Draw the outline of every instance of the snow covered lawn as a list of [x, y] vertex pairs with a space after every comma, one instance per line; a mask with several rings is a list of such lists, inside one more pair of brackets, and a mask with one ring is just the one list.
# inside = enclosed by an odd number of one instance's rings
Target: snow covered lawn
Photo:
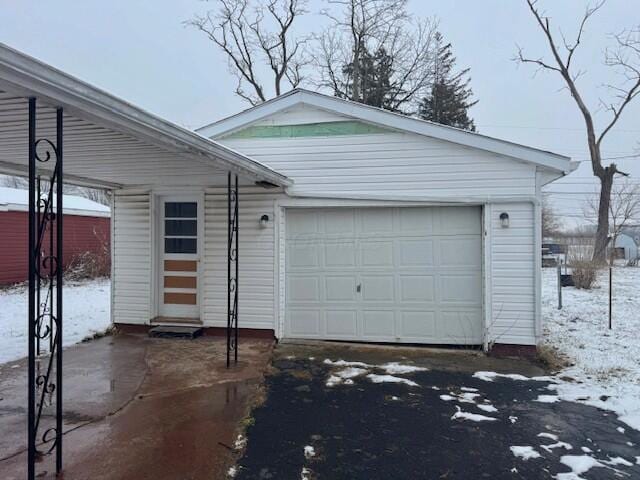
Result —
[[[65, 346], [80, 342], [86, 337], [105, 330], [110, 326], [110, 279], [99, 279], [88, 281], [69, 283], [64, 285], [64, 311], [63, 342]], [[27, 291], [25, 286], [0, 290], [0, 364], [27, 356]]]
[[608, 271], [604, 270], [599, 274], [597, 287], [589, 291], [581, 290], [571, 287], [563, 289], [563, 310], [557, 310], [557, 290], [556, 269], [543, 268], [542, 297], [542, 310], [544, 330], [544, 344], [552, 348], [569, 362], [569, 366], [558, 373], [559, 377], [568, 376], [580, 383], [559, 385], [557, 390], [563, 400], [578, 399], [584, 403], [615, 411], [623, 421], [640, 431], [640, 268], [628, 267], [617, 267], [613, 273], [613, 330], [608, 330]]

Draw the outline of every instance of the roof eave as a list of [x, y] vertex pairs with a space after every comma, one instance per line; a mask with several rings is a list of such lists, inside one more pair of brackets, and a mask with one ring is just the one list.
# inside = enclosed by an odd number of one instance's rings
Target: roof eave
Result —
[[289, 178], [252, 159], [203, 136], [174, 124], [135, 106], [91, 85], [0, 43], [0, 89], [4, 88], [15, 94], [27, 97], [35, 96], [52, 106], [63, 107], [67, 113], [74, 115], [118, 131], [135, 136], [152, 144], [182, 153], [205, 157], [211, 162], [211, 156], [229, 170], [267, 180], [280, 186], [287, 186], [293, 183]]

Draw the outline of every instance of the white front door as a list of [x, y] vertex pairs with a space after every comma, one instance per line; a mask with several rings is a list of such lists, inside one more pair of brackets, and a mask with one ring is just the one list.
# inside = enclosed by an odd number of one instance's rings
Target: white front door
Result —
[[159, 316], [166, 318], [175, 318], [199, 320], [199, 304], [200, 237], [202, 229], [201, 200], [196, 196], [164, 196], [159, 198], [159, 260]]
[[291, 338], [307, 338], [388, 342], [473, 345], [482, 343], [482, 274], [481, 209], [477, 207], [408, 207], [400, 208], [289, 209], [286, 213], [286, 288], [285, 335]]

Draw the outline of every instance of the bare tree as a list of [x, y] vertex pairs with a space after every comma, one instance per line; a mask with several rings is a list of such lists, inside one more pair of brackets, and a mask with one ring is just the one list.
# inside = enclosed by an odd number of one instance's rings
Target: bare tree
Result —
[[547, 195], [544, 195], [542, 203], [542, 234], [543, 238], [552, 237], [556, 236], [561, 230], [561, 223], [552, 206], [549, 200]]
[[28, 188], [28, 180], [22, 177], [13, 176], [7, 175], [0, 175], [0, 186], [8, 187], [11, 188], [24, 189]]
[[[626, 179], [624, 181], [615, 183], [612, 189], [608, 215], [609, 221], [609, 230], [611, 261], [613, 261], [616, 242], [619, 236], [626, 227], [637, 224], [640, 219], [640, 185], [630, 180]], [[588, 220], [597, 221], [599, 217], [599, 201], [596, 195], [587, 200], [584, 209], [585, 216]]]
[[578, 79], [585, 74], [584, 70], [576, 69], [573, 63], [575, 54], [581, 43], [585, 28], [591, 17], [604, 6], [605, 0], [587, 8], [581, 19], [575, 39], [572, 43], [559, 31], [560, 43], [552, 30], [550, 19], [537, 9], [538, 0], [525, 0], [538, 25], [544, 34], [553, 59], [548, 61], [542, 57], [536, 58], [526, 57], [520, 47], [516, 60], [523, 63], [530, 63], [536, 65], [541, 69], [555, 72], [560, 75], [581, 113], [585, 122], [589, 152], [593, 174], [600, 180], [601, 187], [598, 205], [598, 219], [593, 260], [604, 263], [608, 241], [611, 192], [615, 174], [628, 175], [618, 169], [615, 162], [603, 167], [601, 151], [602, 142], [606, 136], [615, 126], [625, 109], [640, 94], [640, 26], [634, 29], [624, 31], [614, 36], [615, 48], [608, 50], [605, 56], [605, 64], [611, 67], [620, 75], [622, 80], [619, 85], [607, 85], [613, 94], [613, 100], [606, 102], [601, 100], [601, 104], [612, 116], [598, 135], [594, 122], [592, 110], [585, 102], [577, 83]]
[[318, 48], [314, 56], [315, 63], [320, 73], [319, 86], [331, 89], [336, 96], [368, 104], [363, 81], [365, 74], [365, 57], [381, 54], [391, 63], [385, 66], [389, 76], [385, 91], [385, 108], [413, 113], [417, 112], [417, 103], [427, 92], [433, 81], [435, 52], [436, 45], [434, 39], [437, 29], [437, 21], [432, 18], [415, 20], [407, 12], [407, 0], [326, 0], [330, 7], [321, 11], [330, 21], [330, 26], [318, 37]]
[[305, 36], [293, 36], [292, 29], [295, 20], [306, 12], [306, 0], [269, 0], [265, 2], [249, 0], [217, 0], [220, 6], [217, 11], [209, 11], [204, 15], [197, 15], [185, 23], [201, 31], [224, 52], [228, 59], [230, 71], [237, 77], [236, 94], [254, 106], [266, 100], [270, 97], [270, 92], [261, 78], [265, 65], [272, 78], [273, 92], [278, 97], [286, 87], [296, 88], [303, 79], [303, 70], [308, 62], [304, 49], [309, 38]]

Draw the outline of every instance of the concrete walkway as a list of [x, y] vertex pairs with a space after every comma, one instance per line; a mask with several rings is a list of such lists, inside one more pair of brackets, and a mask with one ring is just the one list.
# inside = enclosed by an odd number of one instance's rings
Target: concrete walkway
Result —
[[[65, 349], [64, 394], [64, 475], [66, 479], [173, 479], [221, 479], [233, 461], [231, 450], [239, 423], [247, 413], [270, 359], [272, 342], [256, 340], [242, 340], [238, 365], [227, 370], [225, 366], [225, 342], [222, 338], [207, 337], [194, 340], [151, 339], [143, 335], [115, 335]], [[0, 365], [0, 479], [26, 479], [26, 360]], [[38, 467], [39, 472], [46, 471], [44, 478], [54, 478], [52, 460], [46, 459]]]

